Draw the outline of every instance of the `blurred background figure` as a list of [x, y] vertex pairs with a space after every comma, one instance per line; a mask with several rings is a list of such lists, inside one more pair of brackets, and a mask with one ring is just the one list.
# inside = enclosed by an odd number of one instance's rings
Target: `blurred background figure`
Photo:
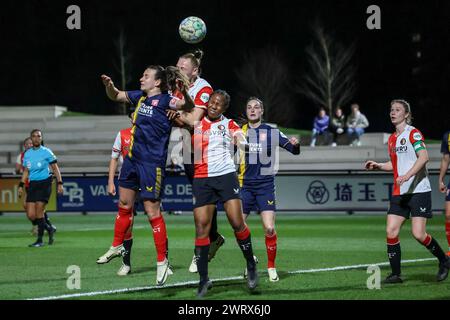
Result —
[[359, 105], [355, 103], [351, 105], [351, 113], [348, 118], [346, 123], [347, 127], [347, 133], [350, 139], [350, 144], [351, 146], [355, 145], [360, 146], [361, 144], [360, 137], [365, 131], [364, 129], [369, 126], [369, 122], [365, 115], [361, 113]]
[[325, 108], [321, 107], [318, 114], [314, 119], [312, 133], [312, 138], [310, 146], [315, 148], [316, 141], [318, 136], [321, 135], [325, 135], [326, 139], [328, 137], [329, 117], [326, 113]]
[[342, 134], [344, 133], [345, 125], [345, 115], [344, 115], [341, 107], [337, 107], [335, 110], [334, 116], [332, 117], [330, 127], [330, 131], [332, 135], [332, 144], [330, 144], [334, 147], [337, 146], [337, 137]]

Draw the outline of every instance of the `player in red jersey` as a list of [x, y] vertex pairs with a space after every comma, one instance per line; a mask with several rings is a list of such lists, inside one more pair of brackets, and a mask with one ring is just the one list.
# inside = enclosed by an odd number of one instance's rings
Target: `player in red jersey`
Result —
[[[201, 71], [201, 60], [203, 56], [203, 51], [197, 50], [192, 53], [187, 53], [179, 57], [177, 64], [177, 66], [182, 74], [183, 73], [189, 80], [190, 84], [188, 93], [194, 101], [195, 107], [189, 112], [180, 112], [180, 121], [185, 124], [192, 125], [201, 120], [206, 115], [208, 102], [213, 91], [211, 85], [204, 79], [200, 77]], [[214, 258], [217, 251], [224, 243], [225, 239], [217, 230], [217, 207], [214, 211], [209, 237], [210, 239], [210, 249], [208, 259], [209, 261]], [[192, 155], [191, 148], [190, 138], [188, 143], [183, 139], [183, 151], [190, 153], [190, 163], [184, 163], [185, 174], [192, 185], [194, 174], [194, 167]], [[196, 256], [194, 252], [189, 271], [193, 273], [197, 272], [197, 265]], [[178, 97], [182, 98], [179, 94]]]
[[[111, 158], [109, 166], [108, 183], [108, 194], [112, 196], [116, 196], [116, 190], [114, 181], [116, 172], [119, 165], [122, 165], [124, 157], [128, 154], [131, 140], [132, 131], [132, 126], [121, 130], [117, 133], [112, 150]], [[123, 257], [122, 265], [116, 274], [123, 277], [131, 272], [131, 250], [133, 242], [132, 235], [133, 220], [124, 236], [122, 257]], [[110, 261], [106, 257], [102, 256], [97, 261], [98, 264], [106, 263]], [[133, 125], [132, 121], [134, 110], [130, 110], [128, 115]], [[136, 212], [136, 202], [133, 211]], [[115, 257], [114, 255], [111, 259]]]
[[394, 177], [394, 186], [387, 217], [387, 250], [392, 272], [384, 281], [384, 283], [401, 283], [401, 253], [399, 235], [401, 228], [405, 221], [411, 217], [412, 233], [415, 239], [429, 250], [439, 261], [439, 270], [436, 276], [437, 281], [442, 281], [447, 278], [450, 267], [450, 258], [446, 256], [437, 241], [426, 232], [427, 219], [432, 218], [431, 201], [431, 189], [426, 164], [429, 159], [423, 136], [419, 130], [411, 126], [412, 115], [409, 103], [404, 100], [393, 100], [391, 104], [390, 119], [396, 130], [389, 138], [388, 147], [390, 162], [380, 163], [370, 160], [365, 163], [366, 169], [373, 170], [393, 171]]
[[444, 182], [444, 179], [450, 163], [450, 131], [447, 131], [444, 135], [442, 139], [441, 148], [442, 157], [441, 161], [439, 179], [438, 183], [440, 192], [446, 194], [445, 201], [446, 199], [445, 206], [445, 228], [447, 240], [449, 248], [448, 253], [447, 251], [447, 256], [450, 256], [450, 181], [447, 186]]
[[234, 231], [239, 246], [242, 251], [247, 263], [247, 284], [250, 290], [255, 289], [258, 283], [258, 277], [252, 247], [250, 231], [244, 221], [242, 213], [242, 204], [240, 198], [240, 190], [232, 154], [233, 144], [243, 149], [247, 145], [245, 138], [239, 126], [232, 120], [228, 119], [221, 114], [227, 110], [231, 98], [225, 91], [217, 90], [212, 94], [208, 104], [207, 116], [193, 126], [194, 168], [193, 190], [194, 198], [194, 215], [196, 230], [195, 251], [197, 258], [197, 264], [200, 280], [197, 296], [202, 298], [213, 285], [208, 276], [208, 255], [210, 244], [209, 233], [214, 212], [218, 201], [223, 202], [227, 217]]

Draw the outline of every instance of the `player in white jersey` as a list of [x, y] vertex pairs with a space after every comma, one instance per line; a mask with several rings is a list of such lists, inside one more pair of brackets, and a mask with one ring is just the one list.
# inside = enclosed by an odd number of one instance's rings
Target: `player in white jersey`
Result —
[[245, 148], [247, 144], [243, 133], [238, 125], [232, 120], [226, 118], [222, 115], [227, 109], [231, 98], [224, 90], [217, 90], [212, 94], [208, 104], [208, 112], [201, 122], [196, 124], [193, 129], [194, 161], [195, 171], [193, 183], [194, 205], [194, 215], [196, 230], [195, 250], [197, 258], [197, 265], [200, 279], [197, 297], [203, 297], [212, 285], [208, 277], [208, 254], [210, 246], [209, 231], [213, 215], [217, 202], [223, 202], [227, 217], [234, 231], [238, 243], [246, 260], [248, 273], [247, 284], [250, 290], [255, 289], [258, 283], [258, 279], [252, 247], [250, 231], [244, 221], [242, 213], [242, 204], [240, 198], [240, 190], [232, 154], [233, 146], [236, 145], [240, 148]]
[[450, 258], [446, 256], [437, 241], [426, 232], [427, 219], [432, 217], [431, 202], [431, 189], [426, 166], [429, 158], [422, 133], [411, 125], [412, 114], [409, 103], [404, 100], [393, 100], [391, 104], [390, 119], [396, 130], [390, 137], [388, 143], [390, 162], [380, 163], [370, 160], [365, 163], [366, 170], [374, 170], [393, 171], [394, 177], [394, 186], [387, 217], [387, 250], [392, 272], [384, 281], [384, 283], [401, 283], [401, 253], [399, 237], [400, 230], [404, 222], [411, 216], [412, 224], [412, 233], [415, 239], [429, 250], [439, 261], [439, 270], [436, 276], [437, 281], [442, 281], [447, 278], [450, 267]]
[[[210, 84], [204, 79], [200, 77], [201, 71], [201, 60], [204, 52], [200, 50], [196, 50], [192, 53], [187, 53], [179, 57], [177, 65], [180, 71], [189, 79], [190, 83], [188, 92], [195, 104], [194, 108], [188, 112], [181, 112], [179, 120], [181, 126], [185, 125], [192, 126], [197, 122], [203, 119], [207, 111], [207, 105], [213, 90]], [[211, 243], [209, 252], [208, 261], [214, 258], [217, 251], [224, 243], [225, 239], [217, 230], [217, 209], [215, 209], [212, 220], [209, 238]], [[191, 185], [194, 177], [194, 167], [191, 149], [191, 139], [190, 135], [183, 138], [184, 165], [185, 173]], [[188, 270], [194, 274], [198, 271], [195, 252]], [[176, 95], [181, 99], [183, 97]]]

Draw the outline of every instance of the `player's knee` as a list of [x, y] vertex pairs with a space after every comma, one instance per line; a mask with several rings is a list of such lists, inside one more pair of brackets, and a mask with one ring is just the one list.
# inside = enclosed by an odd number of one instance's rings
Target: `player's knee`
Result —
[[390, 239], [398, 237], [399, 233], [399, 228], [388, 227], [387, 226], [386, 231], [387, 238], [391, 238]]
[[426, 236], [426, 232], [423, 230], [414, 230], [413, 228], [412, 233], [413, 236], [417, 241], [422, 242], [425, 240]]
[[272, 237], [275, 233], [275, 231], [274, 227], [267, 227], [265, 231], [265, 234], [270, 237], [271, 235]]
[[124, 199], [120, 199], [119, 202], [119, 207], [120, 207], [127, 210], [131, 210], [133, 206], [134, 205], [130, 202]]

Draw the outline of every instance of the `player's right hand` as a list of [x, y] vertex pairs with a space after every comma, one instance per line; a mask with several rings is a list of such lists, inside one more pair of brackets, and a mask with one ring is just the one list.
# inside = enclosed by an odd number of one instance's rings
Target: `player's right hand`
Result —
[[439, 191], [442, 193], [446, 193], [447, 189], [446, 185], [441, 181], [439, 183]]
[[377, 162], [369, 160], [370, 161], [366, 161], [365, 166], [366, 170], [374, 170], [379, 169], [379, 164]]
[[109, 76], [105, 75], [101, 75], [101, 77], [102, 81], [105, 86], [109, 86], [113, 85], [113, 81], [112, 80]]
[[115, 186], [114, 184], [108, 184], [108, 193], [110, 196], [114, 196], [116, 195], [116, 191]]

